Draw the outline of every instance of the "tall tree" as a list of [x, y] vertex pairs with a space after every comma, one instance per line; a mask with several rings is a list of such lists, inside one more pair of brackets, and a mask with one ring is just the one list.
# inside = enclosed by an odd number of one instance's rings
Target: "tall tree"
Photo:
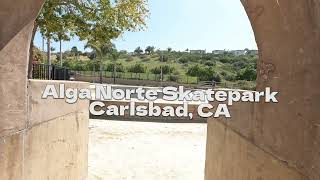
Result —
[[[136, 31], [144, 29], [145, 25], [145, 20], [148, 15], [147, 0], [68, 0], [47, 0], [44, 5], [34, 25], [31, 47], [33, 47], [33, 41], [34, 35], [39, 27], [41, 35], [49, 39], [53, 38], [57, 33], [61, 32], [61, 27], [64, 27], [64, 33], [68, 33], [76, 35], [82, 40], [86, 40], [91, 43], [96, 42], [105, 43], [121, 35], [125, 31]], [[32, 51], [30, 51], [30, 58], [32, 55]], [[32, 58], [29, 59], [30, 62]]]
[[143, 51], [140, 46], [138, 47], [134, 50], [134, 52], [135, 54], [140, 55], [144, 52]]
[[153, 46], [147, 46], [145, 50], [146, 53], [148, 54], [152, 54], [154, 51], [155, 47]]
[[98, 41], [96, 42], [89, 42], [85, 45], [85, 49], [87, 48], [91, 48], [96, 53], [96, 57], [99, 62], [100, 66], [99, 70], [100, 72], [100, 83], [102, 83], [102, 79], [103, 63], [104, 57], [105, 57], [115, 49], [115, 45], [110, 41], [102, 44], [102, 43]]
[[72, 47], [70, 52], [72, 53], [75, 58], [76, 56], [76, 60], [77, 60], [78, 54], [78, 48], [75, 46]]

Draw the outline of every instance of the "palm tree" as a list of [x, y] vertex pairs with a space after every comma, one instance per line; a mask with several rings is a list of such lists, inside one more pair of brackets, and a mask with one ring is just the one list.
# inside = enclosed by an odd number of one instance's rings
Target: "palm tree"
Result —
[[103, 59], [107, 54], [112, 52], [115, 48], [115, 45], [109, 41], [108, 42], [101, 44], [103, 43], [95, 42], [88, 42], [85, 46], [84, 48], [86, 49], [89, 48], [93, 49], [96, 53], [96, 58], [98, 59], [100, 66], [99, 70], [100, 72], [100, 82], [102, 85], [102, 73], [103, 67], [102, 65]]
[[120, 55], [119, 51], [118, 53], [116, 49], [114, 49], [111, 53], [111, 57], [114, 62], [113, 71], [113, 73], [114, 85], [116, 81], [116, 76], [117, 66], [116, 62], [118, 59]]

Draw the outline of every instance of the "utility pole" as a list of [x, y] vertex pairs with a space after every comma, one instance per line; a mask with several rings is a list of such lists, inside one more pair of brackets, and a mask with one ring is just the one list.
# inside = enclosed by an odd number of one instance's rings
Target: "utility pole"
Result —
[[163, 77], [163, 69], [162, 69], [163, 55], [161, 51], [160, 65], [160, 75], [161, 81], [161, 85], [162, 87]]

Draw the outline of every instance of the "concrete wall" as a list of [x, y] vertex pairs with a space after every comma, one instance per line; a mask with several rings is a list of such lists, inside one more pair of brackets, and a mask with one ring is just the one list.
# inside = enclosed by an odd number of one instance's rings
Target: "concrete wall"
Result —
[[[266, 0], [241, 0], [252, 24], [259, 50], [258, 75], [257, 85], [258, 91], [269, 85], [275, 91], [279, 91], [279, 103], [275, 104], [260, 103], [255, 105], [247, 105], [234, 106], [237, 112], [243, 112], [240, 114], [236, 113], [228, 123], [222, 121], [216, 122], [210, 122], [216, 120], [208, 120], [208, 128], [206, 174], [206, 179], [232, 180], [247, 179], [299, 179], [303, 178], [313, 180], [320, 180], [320, 113], [319, 109], [320, 105], [320, 50], [320, 0], [299, 0], [294, 2], [287, 0], [270, 1]], [[220, 150], [221, 145], [226, 148]], [[225, 159], [223, 162], [218, 156]]]
[[[61, 100], [57, 101], [40, 99], [43, 88], [49, 82], [43, 81], [28, 81], [27, 76], [29, 49], [34, 20], [40, 10], [43, 0], [2, 0], [0, 8], [0, 98], [0, 112], [1, 116], [0, 121], [0, 180], [37, 180], [50, 179], [54, 180], [59, 179], [85, 179], [87, 175], [88, 113], [87, 109], [89, 101], [83, 101], [72, 105], [68, 105]], [[90, 87], [87, 83], [68, 82], [68, 87]]]
[[[79, 101], [72, 105], [64, 102], [64, 99], [59, 100], [47, 99], [41, 99], [42, 92], [46, 84], [57, 84], [62, 82], [43, 81], [31, 80], [28, 84], [28, 109], [24, 114], [26, 118], [25, 127], [18, 131], [1, 136], [0, 141], [0, 179], [22, 179], [26, 180], [61, 179], [85, 179], [87, 175], [88, 132], [88, 111], [89, 101]], [[64, 82], [67, 88], [88, 88], [90, 84], [75, 82]]]

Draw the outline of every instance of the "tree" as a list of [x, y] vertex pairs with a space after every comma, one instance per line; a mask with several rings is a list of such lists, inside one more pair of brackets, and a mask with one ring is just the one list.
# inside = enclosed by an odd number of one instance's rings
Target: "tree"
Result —
[[147, 46], [145, 50], [146, 53], [149, 54], [153, 54], [154, 52], [155, 47], [153, 46]]
[[172, 50], [171, 46], [170, 48], [169, 46], [167, 49], [168, 52], [171, 52]]
[[89, 42], [85, 45], [85, 49], [87, 48], [91, 48], [95, 52], [96, 56], [98, 59], [100, 66], [99, 70], [100, 72], [100, 83], [102, 83], [102, 72], [103, 68], [102, 63], [103, 65], [103, 59], [107, 54], [113, 52], [115, 48], [115, 45], [110, 41], [103, 44], [100, 43], [102, 42]]
[[[120, 57], [120, 53], [116, 51], [118, 50], [114, 49], [111, 53], [110, 55], [112, 59], [114, 62]], [[113, 73], [114, 85], [116, 82], [116, 74], [118, 67], [117, 68], [118, 64], [114, 63], [113, 69]]]
[[144, 73], [145, 72], [145, 68], [142, 64], [138, 63], [134, 65], [130, 67], [129, 66], [128, 72], [137, 73]]
[[[146, 0], [88, 0], [46, 0], [42, 9], [34, 24], [32, 39], [30, 47], [33, 47], [33, 38], [38, 28], [41, 34], [49, 40], [55, 36], [61, 35], [57, 39], [63, 40], [62, 35], [77, 35], [82, 40], [86, 40], [91, 43], [99, 41], [101, 44], [106, 43], [110, 40], [118, 37], [125, 31], [138, 31], [144, 29], [145, 25], [145, 20], [148, 15], [148, 10], [146, 6]], [[31, 50], [29, 60], [33, 56]], [[29, 78], [31, 74], [31, 68], [29, 70]], [[50, 43], [47, 44], [50, 50]]]
[[257, 73], [255, 69], [252, 67], [247, 67], [241, 70], [240, 71], [237, 75], [237, 79], [240, 80], [252, 81], [256, 80]]
[[60, 66], [64, 65], [63, 64], [62, 60], [63, 58], [62, 45], [62, 41], [69, 41], [70, 39], [70, 37], [65, 33], [67, 33], [66, 30], [66, 26], [63, 26], [60, 31], [55, 35], [57, 36], [53, 36], [53, 38], [55, 42], [59, 42], [59, 56]]
[[76, 57], [77, 60], [78, 54], [78, 48], [75, 46], [74, 46], [72, 47], [70, 52], [72, 53], [74, 57]]
[[138, 47], [134, 50], [134, 54], [139, 55], [140, 55], [144, 52], [143, 51], [140, 46]]

